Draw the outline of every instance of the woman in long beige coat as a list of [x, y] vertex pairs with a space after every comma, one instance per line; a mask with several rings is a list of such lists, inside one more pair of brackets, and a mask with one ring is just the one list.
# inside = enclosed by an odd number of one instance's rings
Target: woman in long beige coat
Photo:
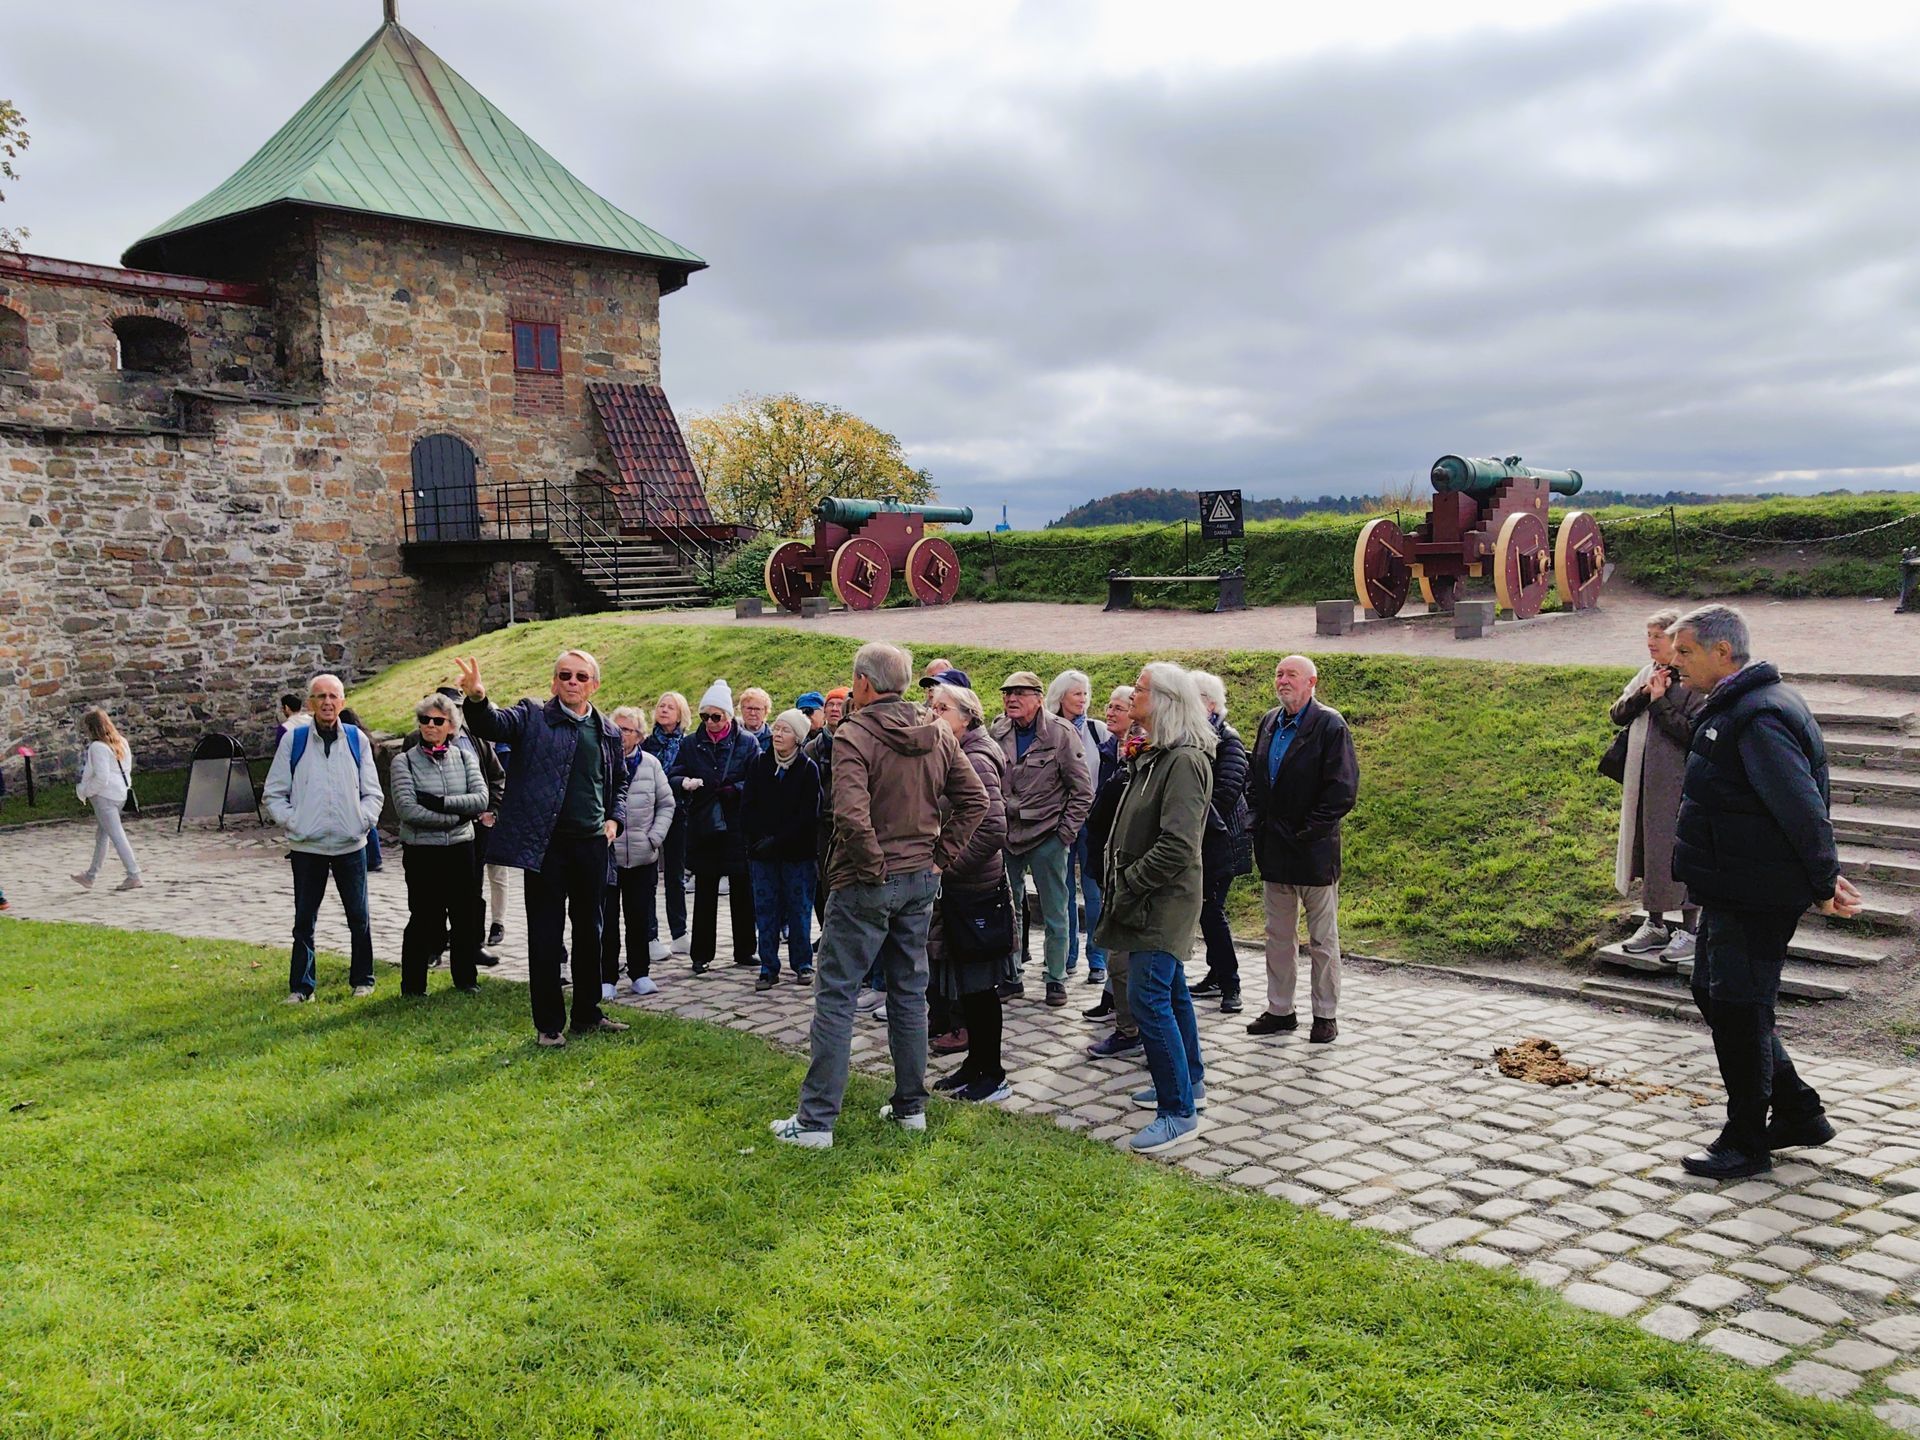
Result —
[[[1635, 676], [1609, 711], [1613, 723], [1629, 731], [1615, 874], [1616, 887], [1623, 896], [1631, 895], [1633, 881], [1640, 880], [1647, 920], [1623, 946], [1629, 953], [1658, 955], [1670, 964], [1692, 958], [1699, 911], [1688, 903], [1684, 886], [1671, 878], [1671, 859], [1682, 784], [1695, 718], [1706, 698], [1686, 686], [1672, 666], [1670, 627], [1680, 615], [1668, 608], [1649, 615], [1646, 626], [1648, 661]], [[1668, 916], [1679, 912], [1680, 927], [1670, 927]]]

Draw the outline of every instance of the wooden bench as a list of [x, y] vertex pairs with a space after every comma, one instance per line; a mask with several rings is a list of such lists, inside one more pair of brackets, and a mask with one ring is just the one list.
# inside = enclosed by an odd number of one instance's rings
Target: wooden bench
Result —
[[1109, 570], [1108, 575], [1108, 598], [1103, 610], [1110, 612], [1134, 608], [1134, 586], [1142, 584], [1169, 584], [1176, 585], [1199, 584], [1217, 586], [1217, 598], [1214, 613], [1244, 610], [1246, 606], [1244, 568], [1237, 568], [1211, 575], [1172, 575], [1168, 576], [1136, 575], [1120, 570]]

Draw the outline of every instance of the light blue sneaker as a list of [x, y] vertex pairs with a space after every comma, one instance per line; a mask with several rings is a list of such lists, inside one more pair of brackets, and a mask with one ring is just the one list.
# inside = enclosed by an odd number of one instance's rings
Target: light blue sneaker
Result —
[[[1137, 1106], [1147, 1109], [1158, 1109], [1157, 1091], [1153, 1086], [1149, 1086], [1133, 1094], [1132, 1099]], [[1196, 1111], [1206, 1109], [1204, 1081], [1191, 1087]]]
[[1133, 1152], [1143, 1154], [1154, 1153], [1173, 1148], [1197, 1136], [1200, 1125], [1198, 1117], [1159, 1116], [1130, 1141]]

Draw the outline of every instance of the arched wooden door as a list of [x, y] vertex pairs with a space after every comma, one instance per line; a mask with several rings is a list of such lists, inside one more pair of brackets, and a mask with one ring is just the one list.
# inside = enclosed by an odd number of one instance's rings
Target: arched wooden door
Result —
[[412, 446], [411, 461], [416, 539], [423, 541], [473, 540], [479, 537], [479, 512], [477, 498], [477, 458], [469, 446], [457, 436], [442, 433], [423, 437]]

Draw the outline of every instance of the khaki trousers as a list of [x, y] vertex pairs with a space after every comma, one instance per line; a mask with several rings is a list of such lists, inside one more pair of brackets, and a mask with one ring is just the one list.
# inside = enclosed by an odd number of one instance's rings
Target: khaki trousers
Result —
[[1273, 883], [1263, 884], [1268, 991], [1267, 1012], [1276, 1015], [1294, 1014], [1296, 1004], [1299, 912], [1305, 906], [1309, 940], [1311, 1008], [1314, 1019], [1336, 1019], [1340, 974], [1340, 952], [1337, 920], [1338, 882], [1325, 886], [1297, 886]]

